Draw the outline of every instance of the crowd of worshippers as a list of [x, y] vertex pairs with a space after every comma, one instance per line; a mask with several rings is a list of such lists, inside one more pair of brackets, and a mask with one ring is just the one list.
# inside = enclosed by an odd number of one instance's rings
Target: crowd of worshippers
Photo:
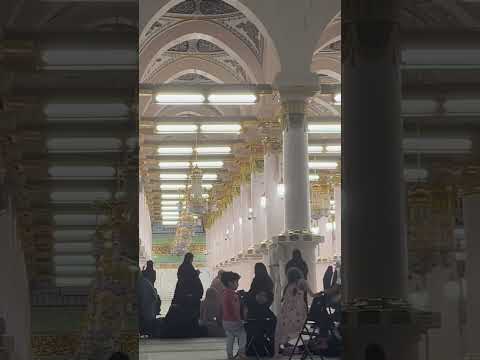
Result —
[[[279, 321], [270, 308], [274, 301], [274, 284], [264, 263], [255, 263], [253, 280], [248, 291], [238, 290], [239, 273], [220, 270], [205, 293], [200, 278], [200, 271], [193, 267], [194, 254], [187, 253], [177, 272], [178, 279], [170, 308], [164, 318], [159, 318], [161, 302], [155, 287], [156, 276], [152, 261], [148, 261], [146, 267], [141, 271], [138, 286], [139, 327], [141, 336], [164, 338], [225, 337], [228, 358], [233, 358], [233, 344], [238, 341], [240, 358], [250, 355], [246, 345], [253, 341], [257, 352], [261, 356], [275, 356], [282, 352], [284, 348], [290, 346], [289, 341], [297, 339], [307, 317], [309, 303], [308, 296], [312, 297], [325, 296], [331, 307], [339, 314], [341, 276], [333, 266], [328, 266], [323, 278], [323, 291], [317, 293], [307, 284], [309, 269], [299, 250], [295, 249], [291, 258], [285, 266], [286, 286], [282, 289]], [[265, 344], [266, 337], [275, 340]]]

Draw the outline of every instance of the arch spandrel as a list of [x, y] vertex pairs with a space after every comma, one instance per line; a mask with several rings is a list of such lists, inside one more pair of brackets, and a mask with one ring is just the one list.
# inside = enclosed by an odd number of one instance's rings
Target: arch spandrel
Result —
[[263, 75], [262, 68], [257, 59], [250, 49], [243, 41], [220, 25], [216, 23], [202, 20], [187, 20], [159, 34], [150, 40], [145, 46], [140, 54], [140, 69], [141, 79], [143, 80], [148, 69], [159, 56], [174, 46], [182, 42], [195, 39], [200, 39], [208, 41], [214, 44], [225, 51], [236, 61], [240, 64], [245, 71], [252, 82], [258, 83], [263, 81]]

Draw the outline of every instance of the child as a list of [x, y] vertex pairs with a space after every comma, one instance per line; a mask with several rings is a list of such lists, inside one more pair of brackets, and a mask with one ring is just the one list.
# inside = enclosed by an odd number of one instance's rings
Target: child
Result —
[[229, 360], [234, 359], [233, 350], [233, 346], [235, 338], [239, 338], [239, 348], [238, 359], [247, 359], [245, 354], [246, 348], [246, 332], [243, 325], [241, 314], [241, 309], [240, 298], [236, 291], [238, 287], [238, 282], [240, 278], [239, 274], [232, 272], [224, 272], [221, 277], [221, 280], [225, 287], [223, 299], [223, 327], [227, 336], [226, 341], [226, 347], [227, 355]]

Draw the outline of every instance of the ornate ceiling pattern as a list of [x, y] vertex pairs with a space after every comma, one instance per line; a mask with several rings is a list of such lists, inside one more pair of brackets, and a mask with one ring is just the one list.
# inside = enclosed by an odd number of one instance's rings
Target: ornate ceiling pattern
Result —
[[207, 16], [216, 16], [227, 15], [240, 12], [235, 8], [228, 4], [220, 0], [187, 0], [177, 5], [168, 11], [168, 15], [184, 15]]
[[[263, 64], [264, 49], [265, 43], [265, 39], [257, 27], [251, 22], [241, 13], [237, 11], [215, 16], [212, 9], [212, 13], [209, 17], [203, 16], [200, 20], [216, 23], [235, 35], [250, 49], [257, 59], [259, 64]], [[197, 18], [188, 14], [186, 19], [184, 14], [180, 18], [177, 13], [169, 13], [153, 23], [140, 40], [140, 48], [141, 50], [154, 38], [160, 33], [173, 28], [187, 19]], [[208, 3], [222, 4], [229, 5], [220, 1], [215, 1], [209, 0]], [[208, 1], [204, 0], [200, 3], [205, 3]], [[207, 8], [214, 5], [208, 5]]]

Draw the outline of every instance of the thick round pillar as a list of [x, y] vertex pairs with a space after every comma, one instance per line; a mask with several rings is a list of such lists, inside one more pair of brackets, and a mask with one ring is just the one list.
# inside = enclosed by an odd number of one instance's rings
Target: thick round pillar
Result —
[[[345, 274], [345, 294], [347, 303], [361, 298], [392, 298], [405, 299], [406, 293], [407, 265], [406, 240], [404, 229], [403, 187], [402, 178], [403, 165], [401, 145], [402, 137], [402, 125], [400, 119], [401, 85], [400, 80], [398, 27], [393, 18], [392, 9], [378, 9], [379, 13], [384, 10], [384, 14], [369, 14], [367, 0], [347, 5], [347, 14], [341, 12], [344, 17], [342, 80], [342, 232], [343, 239], [342, 256]], [[383, 7], [393, 6], [393, 1], [387, 1]]]
[[466, 360], [476, 360], [480, 359], [480, 344], [478, 338], [480, 331], [480, 324], [478, 320], [480, 317], [480, 309], [478, 305], [480, 301], [480, 287], [478, 281], [478, 274], [480, 274], [480, 222], [478, 221], [480, 212], [480, 193], [466, 195], [463, 200], [463, 212], [466, 246], [466, 277], [467, 295], [466, 302], [467, 312], [466, 335], [467, 335]]
[[[398, 1], [386, 0], [373, 7], [370, 0], [342, 0], [342, 205], [342, 243], [343, 299], [346, 303], [343, 316], [344, 340], [343, 360], [361, 360], [369, 358], [368, 349], [376, 352], [380, 358], [392, 360], [417, 360], [419, 335], [412, 311], [406, 302], [407, 268], [407, 256], [404, 213], [402, 137], [402, 126], [400, 118], [401, 91], [399, 60], [398, 26], [396, 20]], [[395, 321], [391, 312], [402, 314], [402, 321]], [[362, 306], [368, 306], [370, 316], [367, 320]]]
[[306, 96], [282, 96], [283, 118], [283, 155], [285, 198], [285, 231], [310, 231], [310, 205], [309, 182], [307, 124], [305, 116], [305, 104]]

